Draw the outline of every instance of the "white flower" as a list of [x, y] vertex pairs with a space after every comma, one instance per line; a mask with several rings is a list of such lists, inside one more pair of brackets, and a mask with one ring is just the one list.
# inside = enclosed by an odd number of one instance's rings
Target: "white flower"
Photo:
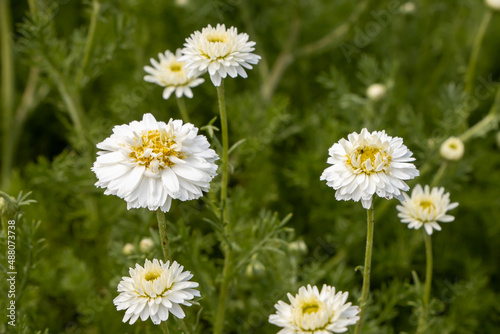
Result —
[[275, 305], [277, 312], [269, 317], [269, 322], [277, 326], [284, 327], [277, 334], [318, 334], [341, 333], [347, 331], [347, 326], [355, 324], [359, 319], [357, 315], [360, 311], [359, 306], [351, 306], [350, 302], [346, 303], [349, 293], [340, 291], [335, 294], [335, 287], [324, 285], [320, 293], [316, 286], [308, 286], [300, 288], [297, 295], [293, 296], [288, 292], [288, 298], [290, 301], [290, 305], [282, 301], [278, 301]]
[[130, 243], [126, 243], [123, 248], [122, 251], [124, 255], [131, 255], [133, 253], [135, 249], [134, 245]]
[[486, 0], [486, 3], [491, 9], [500, 11], [500, 0]]
[[133, 208], [146, 207], [152, 210], [160, 209], [165, 212], [169, 211], [172, 199], [178, 199], [182, 201], [195, 199], [202, 196], [202, 191], [208, 192], [210, 186], [210, 182], [216, 174], [217, 166], [214, 162], [218, 157], [214, 150], [210, 149], [209, 144], [205, 136], [197, 135], [198, 129], [189, 123], [183, 124], [182, 120], [171, 120], [167, 123], [159, 122], [150, 114], [145, 114], [142, 121], [134, 121], [127, 125], [114, 126], [112, 135], [96, 146], [101, 150], [92, 168], [98, 179], [95, 185], [106, 189], [105, 194], [118, 196], [126, 201], [128, 209]]
[[149, 252], [153, 249], [154, 245], [154, 241], [150, 238], [143, 238], [140, 242], [139, 246], [140, 250], [144, 253], [148, 253]]
[[113, 301], [118, 310], [126, 310], [123, 321], [132, 324], [140, 317], [143, 322], [150, 317], [154, 324], [160, 324], [160, 322], [168, 319], [170, 313], [181, 319], [186, 316], [180, 305], [191, 306], [192, 304], [187, 300], [191, 300], [196, 296], [200, 296], [200, 292], [192, 288], [198, 287], [198, 283], [189, 281], [194, 276], [188, 271], [183, 272], [183, 267], [174, 261], [170, 266], [170, 262], [164, 263], [155, 259], [152, 262], [146, 259], [144, 267], [137, 264], [135, 268], [129, 268], [130, 277], [123, 277], [118, 286], [119, 295]]
[[261, 57], [252, 53], [254, 49], [255, 42], [248, 41], [249, 37], [246, 33], [242, 33], [238, 34], [237, 29], [233, 27], [226, 29], [224, 24], [218, 24], [215, 28], [209, 25], [200, 32], [196, 31], [186, 40], [185, 47], [182, 51], [183, 56], [178, 59], [186, 63], [185, 67], [188, 71], [188, 77], [192, 77], [201, 75], [208, 71], [210, 75], [211, 80], [215, 86], [220, 86], [222, 78], [226, 78], [227, 75], [234, 78], [238, 75], [244, 78], [248, 76], [243, 68], [252, 69], [251, 64], [257, 64]]
[[144, 81], [155, 83], [165, 88], [163, 92], [163, 98], [168, 99], [174, 91], [177, 98], [184, 96], [190, 98], [194, 97], [191, 88], [199, 85], [204, 82], [204, 79], [195, 76], [188, 78], [186, 71], [184, 68], [185, 63], [178, 60], [181, 55], [181, 50], [177, 48], [175, 55], [168, 50], [163, 54], [159, 52], [159, 62], [152, 58], [150, 60], [153, 67], [145, 66], [144, 69], [149, 75], [144, 76]]
[[440, 153], [441, 155], [444, 159], [456, 161], [461, 159], [464, 153], [464, 146], [463, 141], [456, 137], [450, 137], [444, 142], [443, 143], [440, 148]]
[[415, 160], [401, 138], [388, 136], [384, 131], [375, 131], [371, 133], [365, 128], [359, 134], [355, 132], [348, 135], [348, 140], [342, 139], [330, 148], [327, 163], [334, 165], [325, 169], [320, 179], [327, 181], [327, 185], [337, 190], [335, 196], [337, 200], [348, 200], [361, 201], [364, 208], [369, 209], [372, 202], [372, 196], [376, 194], [387, 199], [395, 198], [403, 199], [402, 191], [406, 191], [410, 189], [404, 181], [419, 176], [419, 172], [411, 162]]
[[425, 185], [424, 190], [419, 183], [414, 188], [410, 198], [406, 193], [404, 194], [405, 200], [395, 208], [399, 211], [398, 215], [402, 223], [407, 223], [409, 228], [418, 229], [423, 226], [427, 234], [431, 235], [434, 229], [440, 232], [441, 228], [438, 222], [448, 223], [453, 221], [454, 217], [445, 213], [457, 207], [459, 203], [450, 203], [449, 193], [444, 194], [444, 188], [433, 187], [431, 191], [429, 186]]
[[384, 98], [386, 94], [386, 85], [376, 83], [369, 86], [366, 93], [369, 99], [373, 101], [378, 101]]

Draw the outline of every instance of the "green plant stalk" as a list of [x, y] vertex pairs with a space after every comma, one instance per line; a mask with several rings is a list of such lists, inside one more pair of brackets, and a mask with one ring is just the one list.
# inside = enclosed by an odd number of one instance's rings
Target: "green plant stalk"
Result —
[[363, 317], [365, 310], [368, 298], [370, 288], [370, 284], [371, 264], [373, 244], [374, 224], [374, 216], [373, 201], [371, 207], [367, 211], [367, 235], [365, 253], [365, 257], [363, 278], [362, 295], [361, 295], [359, 319], [356, 325], [355, 330], [355, 334], [360, 334], [362, 331]]
[[166, 322], [162, 322], [161, 321], [160, 326], [162, 330], [163, 334], [170, 334], [168, 327]]
[[159, 207], [156, 211], [156, 214], [157, 218], [160, 237], [160, 240], [165, 261], [170, 261], [171, 259], [171, 253], [169, 244], [169, 240], [167, 234], [167, 227], [166, 223], [165, 214]]
[[[221, 123], [222, 139], [222, 156], [221, 160], [222, 166], [221, 194], [222, 216], [224, 227], [224, 232], [230, 241], [230, 228], [229, 215], [227, 201], [227, 191], [229, 174], [228, 173], [228, 153], [229, 149], [228, 130], [228, 125], [224, 93], [224, 81], [222, 81], [220, 86], [217, 89]], [[231, 270], [230, 269], [232, 262], [232, 251], [230, 243], [224, 249], [225, 258], [222, 276], [222, 281], [218, 301], [218, 306], [213, 331], [214, 334], [221, 334], [223, 327], [225, 315], [227, 298], [229, 287]]]
[[10, 43], [10, 38], [12, 33], [10, 0], [0, 0], [0, 36], [1, 44], [0, 48], [1, 52], [1, 97], [2, 117], [3, 121], [2, 142], [1, 184], [3, 189], [6, 191], [10, 183], [10, 178], [13, 161], [13, 149], [11, 138], [12, 121], [13, 113], [15, 85], [14, 78], [14, 71], [13, 52]]
[[426, 249], [426, 270], [425, 289], [424, 291], [422, 308], [416, 333], [420, 334], [425, 332], [426, 327], [425, 322], [426, 324], [427, 307], [429, 303], [430, 297], [431, 288], [433, 271], [433, 262], [432, 245], [431, 236], [426, 233], [424, 228], [422, 229], [424, 236], [425, 245]]
[[90, 56], [90, 51], [91, 51], [95, 35], [97, 20], [101, 4], [97, 0], [93, 0], [92, 5], [92, 11], [90, 23], [85, 45], [84, 51], [81, 64], [76, 77], [76, 81], [77, 85], [82, 86], [83, 75], [84, 75]]
[[448, 164], [447, 161], [443, 160], [431, 183], [430, 187], [436, 187], [441, 179], [443, 177], [446, 170]]
[[473, 82], [473, 77], [475, 69], [479, 55], [482, 42], [493, 13], [491, 9], [487, 8], [477, 33], [474, 40], [473, 47], [470, 60], [469, 62], [465, 80], [465, 91], [470, 94], [472, 90]]
[[177, 104], [182, 118], [185, 124], [190, 122], [189, 115], [186, 108], [185, 101], [183, 97], [179, 97], [181, 98], [176, 98]]

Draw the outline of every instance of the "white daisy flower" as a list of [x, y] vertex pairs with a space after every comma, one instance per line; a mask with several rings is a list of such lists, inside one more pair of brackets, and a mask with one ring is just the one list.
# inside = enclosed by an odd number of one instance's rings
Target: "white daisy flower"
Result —
[[431, 191], [429, 186], [425, 185], [424, 190], [419, 183], [414, 188], [410, 198], [406, 193], [404, 194], [405, 200], [395, 208], [399, 211], [398, 215], [402, 223], [409, 224], [408, 228], [420, 229], [423, 225], [427, 234], [431, 235], [434, 229], [441, 232], [441, 228], [438, 222], [446, 223], [454, 221], [454, 217], [446, 214], [447, 211], [456, 208], [459, 204], [455, 202], [450, 204], [449, 193], [444, 194], [445, 189], [442, 187], [438, 188], [434, 187]]
[[300, 288], [297, 295], [293, 296], [288, 292], [288, 298], [290, 301], [290, 305], [282, 301], [278, 301], [275, 305], [277, 312], [269, 317], [269, 322], [277, 326], [284, 327], [277, 334], [319, 334], [342, 333], [347, 331], [347, 326], [355, 324], [359, 319], [357, 315], [360, 311], [359, 306], [351, 306], [350, 302], [346, 303], [349, 293], [340, 291], [335, 294], [335, 287], [324, 285], [320, 293], [316, 286], [308, 286]]
[[183, 267], [174, 261], [171, 265], [169, 261], [164, 263], [155, 259], [152, 262], [146, 259], [144, 267], [137, 264], [135, 268], [129, 268], [130, 277], [123, 277], [118, 286], [119, 295], [112, 301], [118, 310], [126, 310], [123, 322], [135, 323], [139, 316], [143, 322], [150, 318], [155, 325], [168, 319], [170, 313], [181, 319], [185, 318], [185, 314], [180, 305], [191, 306], [192, 304], [187, 300], [192, 300], [195, 296], [200, 297], [200, 292], [192, 288], [198, 287], [198, 283], [189, 281], [193, 276], [189, 271], [183, 272]]
[[389, 136], [383, 131], [375, 131], [371, 133], [365, 128], [359, 134], [355, 132], [348, 135], [348, 140], [342, 139], [330, 148], [327, 163], [334, 165], [325, 169], [320, 178], [327, 181], [327, 185], [337, 190], [335, 196], [337, 200], [348, 200], [361, 201], [364, 208], [370, 209], [374, 193], [387, 199], [396, 198], [403, 199], [402, 191], [406, 191], [410, 189], [404, 181], [419, 176], [419, 172], [411, 162], [415, 160], [412, 156], [412, 152], [404, 145], [402, 138]]
[[157, 84], [165, 88], [163, 92], [163, 97], [165, 100], [169, 98], [174, 91], [176, 96], [179, 98], [185, 96], [189, 98], [193, 98], [192, 88], [197, 86], [204, 82], [204, 79], [194, 76], [187, 78], [187, 71], [184, 69], [185, 63], [178, 60], [181, 55], [181, 50], [177, 48], [175, 55], [168, 50], [163, 54], [159, 52], [159, 62], [152, 58], [150, 60], [153, 67], [145, 66], [144, 69], [149, 75], [144, 76], [145, 81]]
[[455, 161], [459, 160], [463, 157], [464, 151], [464, 144], [461, 139], [460, 139], [456, 137], [450, 137], [444, 142], [443, 143], [440, 148], [440, 153], [443, 158], [448, 160]]
[[198, 129], [189, 123], [183, 124], [182, 120], [171, 120], [167, 123], [159, 122], [150, 114], [145, 114], [142, 121], [134, 121], [127, 125], [114, 126], [112, 135], [96, 146], [101, 150], [92, 168], [98, 179], [95, 185], [102, 188], [106, 188], [105, 195], [116, 195], [127, 201], [127, 209], [133, 208], [146, 207], [152, 210], [160, 209], [164, 212], [169, 211], [172, 199], [178, 199], [182, 201], [196, 199], [209, 190], [211, 180], [216, 175], [217, 165], [213, 162], [218, 159], [218, 155], [212, 150], [205, 136], [197, 135]]
[[177, 60], [185, 62], [185, 67], [188, 71], [188, 77], [193, 77], [201, 75], [208, 71], [210, 75], [211, 80], [215, 86], [220, 86], [222, 77], [223, 79], [228, 75], [233, 78], [239, 75], [244, 78], [248, 76], [243, 68], [252, 69], [251, 64], [257, 64], [261, 57], [252, 53], [254, 49], [255, 42], [248, 41], [249, 37], [246, 33], [238, 33], [235, 27], [227, 29], [224, 24], [218, 24], [215, 28], [209, 25], [200, 32], [196, 31], [186, 40], [185, 47], [182, 51], [182, 56]]

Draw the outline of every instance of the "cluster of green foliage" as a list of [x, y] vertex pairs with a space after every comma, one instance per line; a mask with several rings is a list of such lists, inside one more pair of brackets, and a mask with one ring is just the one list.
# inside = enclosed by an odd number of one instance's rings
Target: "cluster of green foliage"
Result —
[[[433, 235], [434, 275], [427, 333], [495, 333], [500, 326], [500, 258], [500, 171], [499, 136], [496, 130], [500, 112], [499, 88], [500, 12], [491, 15], [471, 79], [467, 79], [472, 50], [482, 21], [488, 12], [483, 1], [449, 0], [415, 2], [414, 12], [401, 11], [404, 1], [246, 0], [199, 0], [173, 1], [50, 0], [2, 1], [2, 18], [11, 28], [2, 26], [2, 36], [10, 41], [2, 51], [2, 62], [12, 61], [10, 80], [3, 66], [2, 92], [11, 84], [12, 94], [2, 95], [2, 190], [15, 198], [21, 190], [37, 202], [17, 207], [11, 218], [6, 210], [2, 219], [17, 219], [17, 327], [8, 327], [5, 316], [0, 322], [0, 333], [157, 333], [161, 330], [149, 321], [126, 325], [113, 304], [118, 282], [137, 263], [162, 256], [155, 215], [146, 209], [126, 211], [126, 202], [95, 187], [95, 176], [90, 169], [97, 155], [95, 145], [111, 134], [112, 126], [138, 120], [149, 111], [159, 120], [180, 118], [174, 98], [162, 100], [161, 88], [143, 81], [145, 65], [160, 52], [181, 48], [186, 37], [209, 24], [224, 23], [249, 34], [263, 60], [249, 72], [249, 79], [227, 79], [225, 86], [231, 144], [246, 139], [230, 153], [230, 196], [234, 259], [225, 326], [226, 333], [276, 333], [279, 329], [267, 322], [276, 302], [305, 284], [328, 284], [350, 293], [349, 300], [356, 305], [361, 293], [362, 274], [356, 268], [363, 263], [366, 214], [359, 203], [335, 201], [333, 190], [320, 181], [331, 144], [364, 127], [404, 138], [405, 145], [413, 152], [422, 175], [408, 184], [429, 184], [443, 163], [438, 149], [448, 136], [463, 136], [466, 145], [464, 159], [446, 164], [446, 171], [439, 183], [460, 206], [451, 213], [457, 219]], [[415, 331], [423, 289], [425, 253], [421, 231], [410, 230], [398, 221], [396, 200], [375, 199], [375, 231], [371, 297], [365, 318], [364, 333], [407, 333]], [[173, 258], [194, 274], [193, 280], [199, 282], [202, 296], [186, 313], [185, 323], [192, 333], [208, 333], [212, 328], [224, 258], [220, 244], [225, 238], [214, 207], [218, 194], [219, 177], [214, 180], [211, 192], [201, 200], [175, 203], [167, 215]], [[192, 121], [217, 148], [218, 120], [205, 127], [218, 113], [216, 91], [207, 76], [205, 84], [194, 88], [194, 99], [185, 101]], [[387, 85], [387, 95], [377, 102], [366, 98], [366, 88], [375, 82]], [[0, 269], [7, 271], [6, 238], [1, 237]], [[155, 248], [146, 252], [140, 251], [139, 241], [147, 236], [155, 241]], [[0, 309], [6, 310], [8, 283], [2, 279]], [[169, 319], [170, 333], [182, 333], [174, 319]], [[127, 242], [136, 247], [129, 255], [122, 251]]]

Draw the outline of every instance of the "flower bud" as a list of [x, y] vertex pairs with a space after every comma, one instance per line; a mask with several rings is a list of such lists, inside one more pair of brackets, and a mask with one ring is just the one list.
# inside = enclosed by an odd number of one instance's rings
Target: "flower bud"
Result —
[[461, 139], [460, 139], [456, 137], [450, 137], [444, 142], [443, 143], [440, 148], [440, 153], [443, 158], [447, 160], [449, 160], [456, 161], [461, 159], [464, 153], [464, 145]]
[[486, 0], [486, 4], [493, 10], [495, 10], [500, 11], [500, 0]]
[[255, 279], [259, 278], [263, 276], [266, 270], [265, 266], [258, 260], [256, 255], [255, 253], [252, 257], [250, 262], [247, 267], [245, 272], [246, 276], [250, 279]]
[[135, 249], [134, 245], [130, 243], [126, 243], [123, 248], [122, 251], [124, 255], [129, 255], [133, 253]]
[[288, 248], [290, 252], [291, 253], [295, 255], [303, 255], [307, 253], [308, 249], [306, 243], [302, 240], [296, 240], [298, 241], [294, 241], [288, 244]]
[[399, 9], [402, 14], [410, 14], [414, 12], [416, 8], [415, 3], [414, 3], [410, 1], [402, 4]]
[[139, 245], [141, 252], [146, 253], [150, 252], [153, 249], [154, 245], [154, 241], [150, 238], [144, 238], [140, 241], [140, 245]]
[[369, 86], [366, 92], [367, 97], [371, 100], [374, 101], [378, 101], [384, 98], [387, 90], [385, 85], [377, 83], [376, 83]]

